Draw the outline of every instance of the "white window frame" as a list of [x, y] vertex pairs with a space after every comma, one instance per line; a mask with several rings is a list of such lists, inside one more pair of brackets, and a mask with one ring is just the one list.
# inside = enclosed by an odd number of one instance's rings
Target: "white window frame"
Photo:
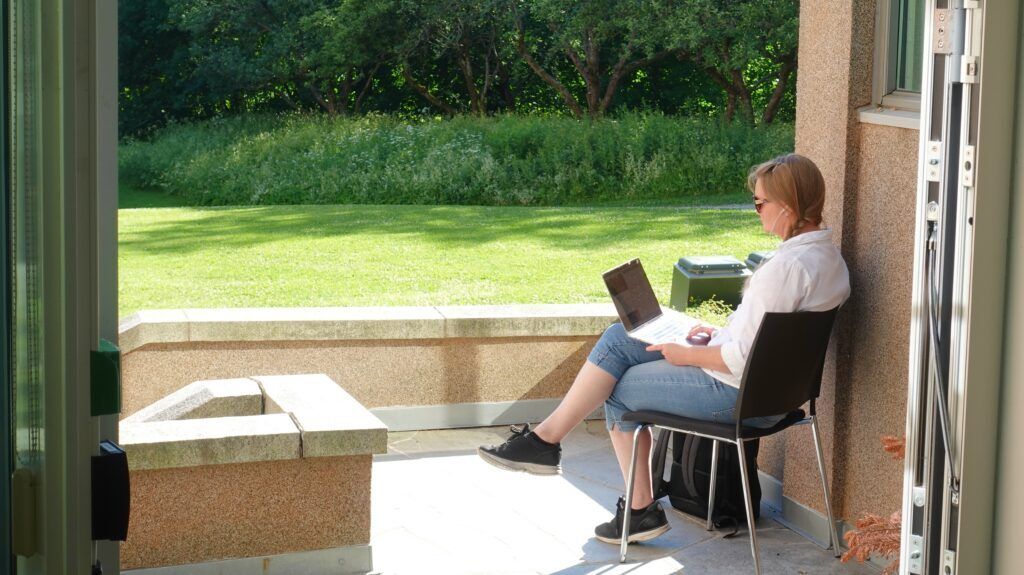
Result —
[[918, 129], [921, 97], [920, 93], [894, 89], [895, 79], [894, 63], [897, 39], [895, 25], [892, 21], [893, 3], [901, 0], [876, 0], [875, 42], [872, 84], [872, 98], [870, 104], [858, 110], [860, 122], [907, 128]]

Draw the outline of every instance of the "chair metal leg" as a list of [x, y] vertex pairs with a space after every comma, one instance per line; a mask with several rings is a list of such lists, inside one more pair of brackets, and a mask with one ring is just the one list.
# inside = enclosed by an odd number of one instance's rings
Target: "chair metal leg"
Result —
[[710, 532], [713, 528], [713, 512], [714, 508], [718, 458], [719, 443], [717, 440], [713, 440], [709, 493], [706, 529]]
[[629, 523], [630, 519], [637, 459], [638, 453], [638, 445], [640, 437], [646, 427], [642, 425], [635, 430], [631, 455], [631, 461], [626, 486], [625, 505], [622, 528], [622, 536], [620, 550], [620, 564], [626, 561], [627, 554]]
[[810, 418], [811, 425], [816, 451], [819, 470], [822, 483], [824, 497], [829, 526], [829, 538], [830, 536], [829, 548], [833, 549], [835, 557], [839, 558], [841, 554], [840, 541], [836, 529], [836, 523], [833, 516], [830, 499], [830, 494], [827, 481], [823, 454], [816, 416], [811, 415]]
[[748, 470], [746, 466], [745, 456], [743, 442], [741, 438], [737, 443], [742, 484], [750, 539], [751, 549], [754, 560], [756, 574], [761, 575], [761, 570], [758, 546], [756, 535], [754, 513], [749, 486]]

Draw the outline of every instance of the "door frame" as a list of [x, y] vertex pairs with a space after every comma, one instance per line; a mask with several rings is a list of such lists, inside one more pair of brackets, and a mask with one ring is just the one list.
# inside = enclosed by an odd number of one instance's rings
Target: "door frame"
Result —
[[[922, 105], [917, 226], [915, 253], [914, 321], [911, 329], [910, 380], [903, 506], [904, 527], [900, 571], [906, 575], [912, 551], [911, 534], [922, 538], [923, 573], [940, 573], [946, 565], [962, 575], [994, 572], [996, 548], [993, 516], [1004, 511], [996, 496], [1000, 466], [999, 449], [1005, 453], [1017, 437], [999, 437], [1000, 415], [1004, 431], [1010, 422], [1021, 420], [1021, 413], [1000, 405], [1000, 400], [1020, 374], [1004, 368], [1015, 351], [1007, 342], [1014, 325], [1006, 313], [1014, 294], [1008, 290], [1008, 265], [1016, 256], [1009, 235], [1013, 197], [1015, 115], [1021, 18], [1018, 2], [974, 2], [955, 9], [947, 0], [930, 0], [928, 14], [936, 7], [951, 7], [950, 18], [956, 23], [956, 10], [970, 12], [961, 20], [968, 44], [965, 53], [978, 56], [977, 84], [962, 83], [961, 61], [930, 48], [931, 29], [925, 34], [925, 76]], [[954, 138], [941, 145], [952, 151], [944, 161], [942, 185], [956, 188], [955, 199], [939, 194], [939, 203], [951, 203], [956, 209], [956, 228], [948, 222], [937, 240], [956, 250], [950, 261], [951, 287], [940, 296], [951, 319], [944, 343], [951, 345], [947, 397], [954, 468], [960, 479], [959, 499], [952, 498], [939, 432], [935, 425], [918, 426], [915, 418], [931, 418], [934, 405], [919, 409], [919, 399], [929, 385], [920, 367], [928, 352], [926, 342], [923, 275], [926, 205], [929, 200], [927, 170], [929, 138]], [[931, 100], [948, 89], [946, 76], [956, 78], [968, 106], [952, 136], [931, 131]], [[924, 484], [919, 504], [915, 504], [915, 466], [922, 462], [935, 470], [935, 480]], [[966, 157], [964, 145], [974, 145], [973, 180], [965, 173]], [[919, 506], [933, 525], [920, 532], [913, 517]], [[935, 86], [932, 67], [941, 71], [944, 86]], [[916, 452], [922, 436], [925, 440], [927, 454]], [[951, 100], [960, 109], [960, 99]], [[942, 237], [956, 229], [953, 237]]]
[[0, 139], [0, 163], [3, 175], [0, 185], [0, 243], [3, 247], [0, 258], [3, 271], [0, 275], [0, 289], [2, 301], [0, 305], [0, 364], [4, 365], [0, 373], [0, 387], [3, 391], [0, 395], [0, 465], [0, 559], [2, 572], [15, 573], [15, 563], [11, 548], [11, 476], [13, 472], [13, 421], [11, 415], [11, 396], [13, 385], [10, 341], [12, 332], [10, 307], [11, 303], [11, 247], [8, 232], [10, 212], [10, 178], [7, 153], [10, 124], [10, 111], [8, 107], [9, 79], [8, 45], [9, 29], [7, 0], [0, 0], [0, 12], [3, 16], [0, 26], [0, 55], [3, 78], [0, 82], [0, 109], [2, 113], [1, 125], [3, 135]]

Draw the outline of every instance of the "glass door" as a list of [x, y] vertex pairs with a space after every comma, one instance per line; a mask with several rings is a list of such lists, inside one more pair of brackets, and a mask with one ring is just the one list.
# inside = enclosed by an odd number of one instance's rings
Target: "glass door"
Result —
[[11, 535], [14, 553], [18, 554], [17, 571], [23, 573], [46, 572], [45, 558], [38, 551], [41, 534], [41, 496], [45, 489], [44, 411], [46, 402], [44, 383], [43, 331], [42, 216], [43, 172], [42, 125], [39, 110], [43, 108], [41, 90], [40, 9], [27, 2], [12, 0], [5, 3], [5, 21], [8, 31], [5, 44], [6, 89], [5, 100], [6, 139], [9, 145], [5, 158], [8, 190], [6, 194], [8, 211], [5, 220], [10, 232], [5, 234], [7, 264], [5, 277], [11, 282], [4, 292], [9, 300], [10, 315], [6, 335], [10, 335], [7, 377], [11, 378], [13, 449], [12, 509], [14, 516]]
[[[0, 181], [0, 226], [0, 256], [3, 272], [0, 276], [0, 327], [0, 364], [4, 365], [0, 373], [0, 431], [0, 504], [0, 572], [14, 573], [14, 564], [11, 546], [11, 490], [10, 481], [13, 470], [12, 448], [15, 431], [12, 414], [12, 369], [9, 352], [11, 336], [10, 312], [11, 290], [10, 238], [8, 233], [10, 190], [10, 174], [7, 153], [7, 138], [0, 138], [0, 164], [3, 168], [3, 177]], [[7, 19], [4, 17], [0, 30], [0, 60], [3, 64], [3, 87], [0, 91], [0, 107], [4, 134], [9, 134], [9, 111], [7, 105], [9, 87], [7, 69]], [[7, 14], [7, 2], [0, 3], [0, 13]]]

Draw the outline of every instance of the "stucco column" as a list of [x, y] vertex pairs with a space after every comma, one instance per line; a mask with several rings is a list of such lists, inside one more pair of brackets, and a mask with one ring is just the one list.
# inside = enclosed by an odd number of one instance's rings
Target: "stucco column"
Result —
[[[826, 184], [825, 224], [833, 230], [835, 240], [851, 269], [855, 255], [852, 246], [857, 185], [858, 137], [857, 108], [870, 102], [875, 0], [870, 0], [801, 2], [798, 62], [796, 137], [796, 152], [811, 158], [822, 171]], [[844, 367], [848, 362], [850, 332], [847, 314], [841, 311], [826, 366], [818, 409], [827, 469], [833, 494], [834, 510], [839, 518], [844, 518], [841, 472], [832, 464], [843, 459], [836, 449], [836, 406], [842, 404]], [[805, 427], [788, 431], [784, 472], [784, 495], [812, 508], [824, 511], [813, 443]], [[856, 279], [851, 273], [851, 283], [856, 291]]]

